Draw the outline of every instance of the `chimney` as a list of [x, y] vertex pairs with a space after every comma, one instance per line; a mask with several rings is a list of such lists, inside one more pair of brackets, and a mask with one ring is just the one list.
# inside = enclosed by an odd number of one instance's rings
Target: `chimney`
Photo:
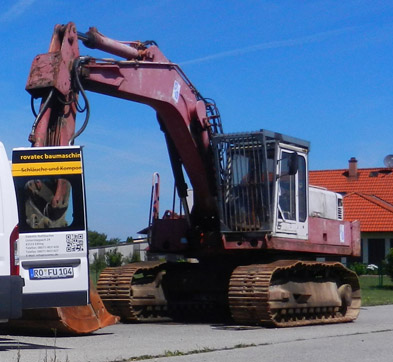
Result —
[[349, 159], [348, 177], [350, 179], [357, 179], [358, 175], [357, 168], [357, 162], [358, 162], [356, 158], [355, 157], [351, 157], [350, 161]]

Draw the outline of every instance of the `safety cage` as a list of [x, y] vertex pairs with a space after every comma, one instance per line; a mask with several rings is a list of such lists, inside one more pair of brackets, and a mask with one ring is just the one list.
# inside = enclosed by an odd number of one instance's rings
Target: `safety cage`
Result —
[[221, 231], [225, 233], [238, 232], [269, 232], [272, 228], [272, 199], [275, 177], [274, 165], [275, 161], [274, 142], [267, 142], [264, 132], [255, 132], [253, 133], [223, 134], [213, 135], [212, 140], [217, 176], [218, 199], [221, 225]]

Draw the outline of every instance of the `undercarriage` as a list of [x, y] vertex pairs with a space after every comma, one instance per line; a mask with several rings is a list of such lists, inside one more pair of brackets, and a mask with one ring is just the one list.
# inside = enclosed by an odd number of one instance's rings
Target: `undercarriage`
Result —
[[105, 269], [99, 279], [97, 289], [108, 311], [119, 316], [123, 322], [150, 322], [167, 320], [198, 321], [216, 322], [220, 320], [237, 324], [282, 327], [316, 324], [347, 322], [356, 320], [360, 307], [360, 289], [357, 275], [339, 263], [286, 260], [265, 264], [242, 265], [234, 268], [224, 265], [207, 265], [192, 263], [139, 262], [120, 267]]

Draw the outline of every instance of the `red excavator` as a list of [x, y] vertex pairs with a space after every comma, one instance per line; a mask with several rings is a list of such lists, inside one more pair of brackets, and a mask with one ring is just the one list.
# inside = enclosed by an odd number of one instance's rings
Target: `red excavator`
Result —
[[[93, 27], [86, 33], [79, 33], [73, 23], [55, 26], [48, 53], [35, 56], [26, 87], [33, 99], [42, 98], [29, 139], [33, 146], [70, 145], [86, 129], [90, 109], [85, 91], [90, 91], [148, 105], [156, 110], [158, 123], [165, 137], [182, 212], [166, 211], [161, 219], [155, 203], [147, 230], [150, 254], [182, 255], [181, 262], [146, 261], [104, 270], [98, 282], [97, 289], [107, 309], [125, 321], [152, 321], [166, 319], [212, 320], [218, 316], [231, 316], [233, 323], [274, 326], [290, 326], [353, 321], [357, 316], [361, 305], [359, 284], [357, 275], [338, 262], [315, 261], [319, 258], [360, 256], [360, 223], [344, 221], [342, 196], [324, 189], [311, 187], [308, 183], [308, 158], [309, 142], [266, 130], [228, 134], [223, 133], [219, 112], [214, 102], [202, 96], [177, 64], [169, 61], [153, 41], [117, 41], [104, 36]], [[101, 50], [118, 57], [114, 59], [80, 56], [78, 39], [87, 47]], [[80, 97], [84, 99], [86, 118], [79, 130], [75, 131], [76, 113], [81, 110], [78, 101]], [[66, 323], [58, 307], [58, 320]], [[189, 190], [185, 173], [191, 185]]]

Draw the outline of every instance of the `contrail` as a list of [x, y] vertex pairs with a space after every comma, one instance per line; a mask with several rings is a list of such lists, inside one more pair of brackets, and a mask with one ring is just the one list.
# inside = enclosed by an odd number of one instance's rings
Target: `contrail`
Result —
[[19, 0], [14, 3], [6, 12], [0, 15], [0, 21], [5, 22], [3, 21], [8, 21], [13, 19], [24, 13], [36, 0]]
[[231, 50], [210, 55], [203, 57], [190, 60], [179, 63], [181, 65], [186, 65], [199, 63], [226, 57], [237, 56], [247, 53], [254, 52], [261, 50], [280, 48], [291, 47], [307, 44], [319, 42], [334, 36], [340, 35], [340, 34], [355, 30], [360, 27], [355, 26], [353, 27], [347, 27], [343, 28], [314, 34], [302, 37], [291, 39], [267, 42], [243, 48], [239, 48]]

